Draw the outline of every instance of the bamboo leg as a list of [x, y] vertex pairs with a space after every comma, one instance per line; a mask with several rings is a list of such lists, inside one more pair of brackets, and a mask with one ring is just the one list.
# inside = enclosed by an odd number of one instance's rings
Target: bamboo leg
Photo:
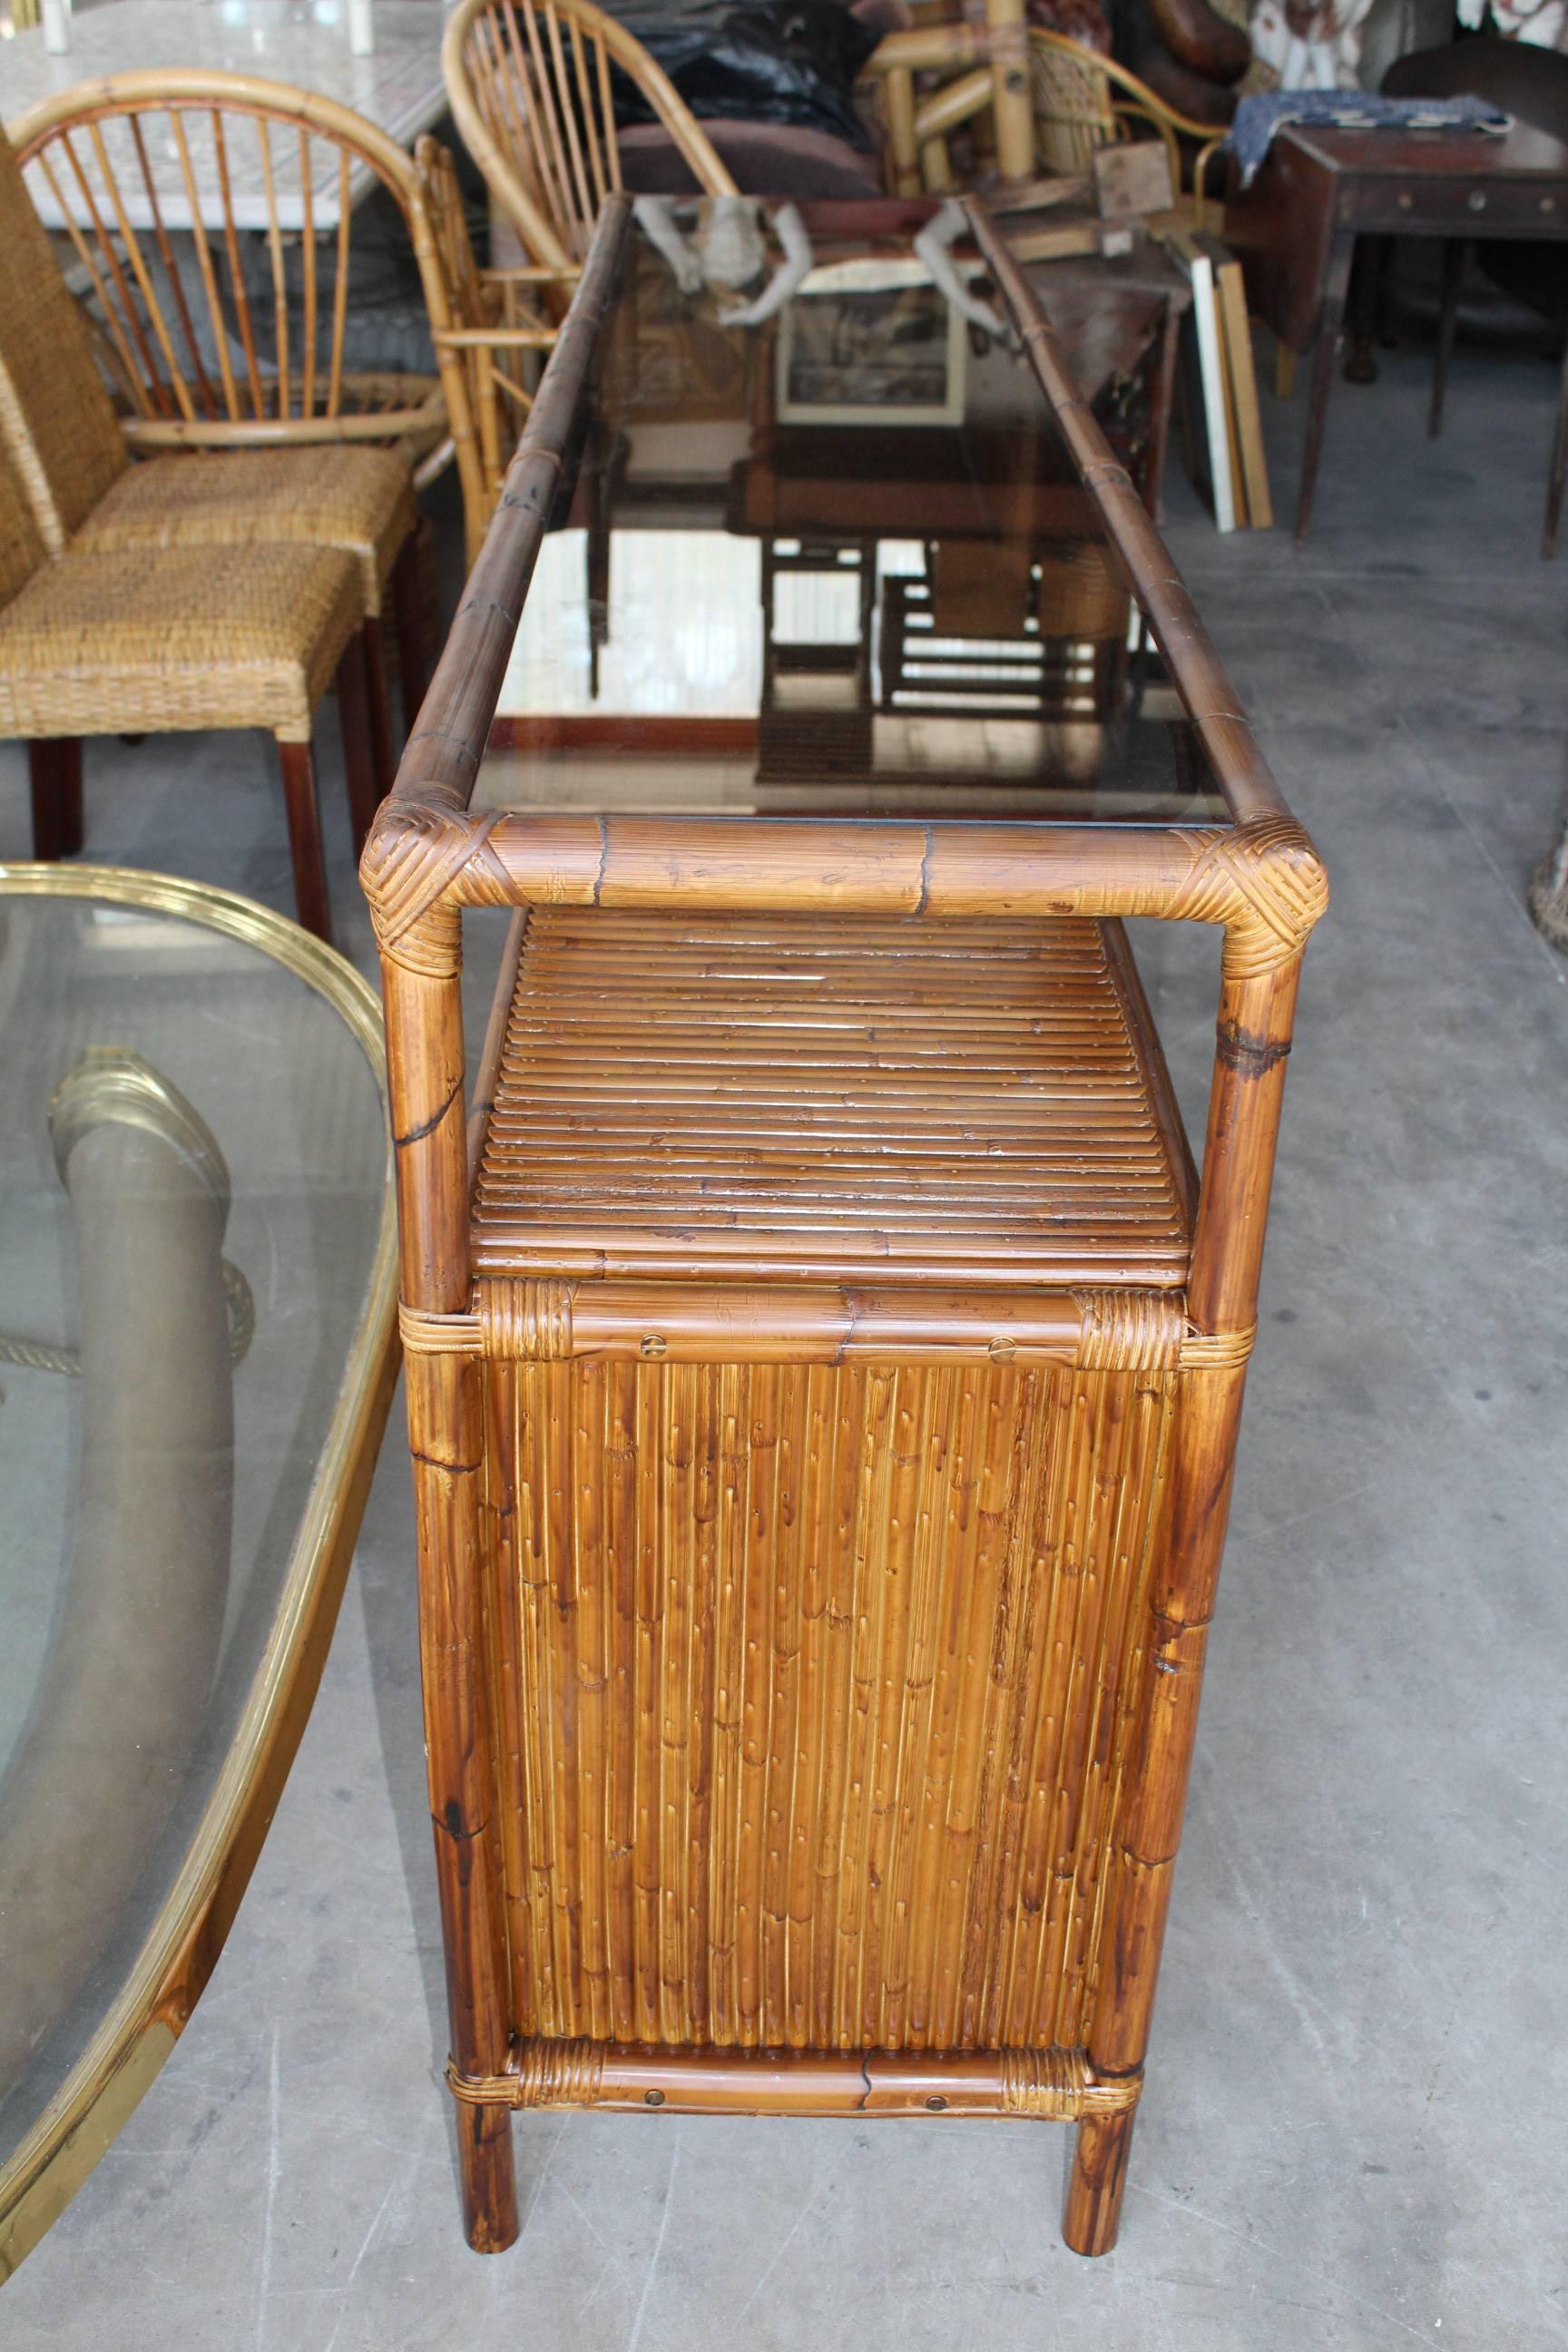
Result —
[[370, 747], [377, 805], [391, 791], [395, 772], [397, 755], [394, 743], [386, 688], [384, 636], [380, 616], [366, 616], [362, 634], [363, 638]]
[[84, 843], [81, 743], [79, 737], [34, 740], [27, 743], [34, 855], [40, 861], [54, 862], [79, 852]]
[[888, 157], [893, 194], [902, 196], [918, 194], [921, 184], [915, 132], [915, 110], [912, 74], [906, 68], [900, 68], [885, 77], [885, 110]]
[[1279, 400], [1287, 401], [1292, 397], [1295, 384], [1296, 355], [1285, 343], [1279, 342], [1276, 345], [1274, 394]]
[[993, 36], [994, 114], [998, 167], [1004, 181], [1023, 183], [1031, 179], [1035, 160], [1035, 138], [1025, 0], [986, 0], [986, 18]]
[[458, 2126], [465, 2232], [471, 2248], [481, 2253], [502, 2252], [517, 2240], [519, 2226], [510, 2109], [481, 2106], [458, 2101]]
[[331, 937], [330, 906], [315, 767], [310, 744], [279, 740], [278, 746], [287, 814], [298, 919], [302, 926], [330, 943]]
[[[1179, 1377], [1173, 1436], [1168, 1528], [1153, 1562], [1147, 1601], [1141, 1738], [1127, 1786], [1110, 1892], [1110, 1948], [1098, 1989], [1088, 2043], [1096, 2076], [1125, 2079], [1142, 2073], [1192, 1761], [1208, 1633], [1227, 1523], [1246, 1373], [1240, 1366], [1186, 1371]], [[1188, 1303], [1195, 1329], [1211, 1332], [1245, 1328], [1254, 1318], [1266, 1216], [1299, 973], [1297, 965], [1223, 986]], [[1130, 2134], [1131, 2110], [1120, 2143], [1096, 2121], [1079, 2126], [1063, 2224], [1068, 2242], [1081, 2252], [1105, 2251], [1113, 2241]]]
[[426, 613], [421, 548], [422, 522], [407, 538], [391, 573], [401, 685], [401, 697], [405, 738], [411, 734], [427, 687]]
[[[452, 2058], [460, 2074], [481, 2075], [504, 2070], [510, 2044], [510, 2003], [495, 1792], [479, 1510], [483, 1425], [480, 1366], [466, 1357], [408, 1355], [406, 1393], [419, 1559], [420, 1638], [428, 1783], [446, 1955]], [[456, 968], [433, 978], [383, 957], [389, 1040], [389, 1086], [399, 1194], [403, 1300], [427, 1310], [451, 1313], [468, 1298], [468, 1197], [460, 977]], [[466, 2229], [477, 2252], [499, 2252], [516, 2240], [518, 2221], [510, 2114], [458, 2102], [458, 2132]]]
[[352, 831], [356, 859], [363, 846], [380, 800], [371, 724], [366, 629], [350, 638], [338, 667], [336, 685]]
[[1069, 2249], [1084, 2256], [1097, 2256], [1110, 2252], [1116, 2244], [1136, 2109], [1128, 2109], [1110, 2116], [1084, 2117], [1074, 2126], [1069, 2142], [1061, 2232]]

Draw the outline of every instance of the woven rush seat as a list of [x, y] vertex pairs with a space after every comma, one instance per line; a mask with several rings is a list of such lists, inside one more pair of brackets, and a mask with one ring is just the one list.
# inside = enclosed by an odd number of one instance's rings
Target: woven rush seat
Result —
[[264, 542], [331, 547], [353, 554], [360, 567], [363, 609], [371, 615], [382, 614], [385, 583], [417, 517], [409, 469], [396, 451], [326, 445], [292, 450], [156, 456], [122, 472], [94, 508], [71, 544], [78, 549], [110, 553], [147, 548], [247, 547]]
[[286, 742], [310, 742], [312, 713], [361, 622], [361, 580], [354, 559], [337, 551], [271, 545], [229, 550], [152, 548], [110, 554], [74, 551], [41, 568], [0, 614], [0, 731], [32, 738], [259, 727]]
[[640, 915], [535, 908], [529, 920], [474, 1208], [473, 1265], [479, 1275], [736, 1279], [1127, 1285], [1175, 1289], [1186, 1281], [1190, 1241], [1174, 1119], [1119, 928], [1076, 921], [1029, 923]]

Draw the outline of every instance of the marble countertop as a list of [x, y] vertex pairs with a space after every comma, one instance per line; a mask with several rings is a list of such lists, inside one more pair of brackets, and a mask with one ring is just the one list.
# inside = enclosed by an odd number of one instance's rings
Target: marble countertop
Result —
[[[318, 92], [353, 109], [405, 147], [447, 110], [439, 54], [447, 15], [438, 0], [374, 0], [375, 55], [353, 57], [349, 45], [347, 0], [106, 0], [72, 15], [72, 49], [61, 55], [48, 53], [38, 27], [0, 44], [0, 102], [7, 125], [32, 103], [74, 85], [132, 68], [209, 67], [242, 72]], [[157, 136], [156, 123], [147, 149], [165, 227], [190, 227], [191, 210], [174, 143]], [[259, 158], [253, 142], [230, 160], [237, 226], [265, 227], [268, 220]], [[274, 136], [273, 165], [280, 228], [302, 228], [304, 214], [297, 142], [287, 133]], [[209, 142], [192, 138], [192, 160], [201, 216], [207, 226], [221, 226], [224, 215]], [[324, 168], [318, 150], [310, 216], [317, 230], [331, 228], [339, 215], [337, 174]], [[152, 204], [135, 186], [140, 175], [126, 140], [122, 158], [132, 166], [121, 179], [132, 226], [153, 227]], [[29, 176], [37, 202], [52, 226], [63, 226], [58, 208], [36, 172]], [[371, 173], [356, 165], [350, 179], [350, 203], [358, 203], [374, 183]]]

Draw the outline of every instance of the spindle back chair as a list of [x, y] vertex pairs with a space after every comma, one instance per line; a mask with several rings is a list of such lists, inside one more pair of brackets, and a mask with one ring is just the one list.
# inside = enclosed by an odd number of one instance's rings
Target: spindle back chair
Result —
[[[355, 223], [367, 182], [386, 190], [407, 228], [433, 331], [452, 324], [421, 174], [405, 151], [349, 109], [310, 92], [226, 72], [163, 68], [119, 75], [64, 91], [26, 110], [10, 131], [45, 223], [67, 237], [133, 448], [278, 446], [334, 441], [401, 444], [415, 461], [450, 456], [444, 383], [433, 373], [354, 366], [350, 353], [353, 304], [378, 257]], [[462, 376], [437, 352], [448, 396]]]
[[614, 110], [614, 80], [617, 72], [635, 84], [706, 194], [734, 195], [737, 185], [667, 76], [633, 36], [587, 0], [458, 0], [443, 43], [443, 70], [455, 120], [490, 190], [536, 265], [545, 266], [565, 282], [575, 278], [604, 199], [623, 185]]

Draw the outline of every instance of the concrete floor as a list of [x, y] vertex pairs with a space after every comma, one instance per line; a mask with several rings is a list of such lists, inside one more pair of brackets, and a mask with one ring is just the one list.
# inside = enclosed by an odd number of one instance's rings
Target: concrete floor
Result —
[[[1521, 891], [1561, 806], [1568, 738], [1568, 558], [1546, 569], [1536, 552], [1554, 378], [1538, 362], [1460, 357], [1443, 442], [1423, 438], [1424, 364], [1395, 358], [1373, 393], [1339, 387], [1313, 541], [1298, 555], [1285, 532], [1218, 541], [1176, 484], [1169, 534], [1273, 760], [1331, 863], [1335, 906], [1308, 960], [1226, 1578], [1121, 2247], [1094, 2264], [1066, 2252], [1056, 2230], [1063, 2134], [936, 2121], [896, 2127], [541, 2116], [517, 2126], [526, 2229], [511, 2253], [483, 2261], [460, 2240], [446, 2097], [440, 1957], [423, 1790], [407, 1478], [394, 1425], [316, 1713], [253, 1885], [205, 2001], [160, 2081], [63, 2221], [0, 2296], [5, 2352], [395, 2352], [513, 2342], [543, 2352], [1116, 2346], [1118, 2352], [1370, 2351], [1408, 2343], [1527, 2352], [1568, 2342], [1567, 1781], [1563, 1736], [1568, 1438], [1568, 972], [1528, 928]], [[89, 854], [224, 879], [288, 906], [282, 826], [262, 745], [235, 739], [99, 750], [89, 762]], [[1139, 944], [1191, 1118], [1212, 1048], [1213, 953], [1198, 934], [1151, 933]], [[1287, 505], [1304, 406], [1265, 401], [1277, 493]], [[20, 764], [0, 764], [0, 856], [27, 854]], [[334, 875], [345, 940], [367, 948], [339, 824]]]

